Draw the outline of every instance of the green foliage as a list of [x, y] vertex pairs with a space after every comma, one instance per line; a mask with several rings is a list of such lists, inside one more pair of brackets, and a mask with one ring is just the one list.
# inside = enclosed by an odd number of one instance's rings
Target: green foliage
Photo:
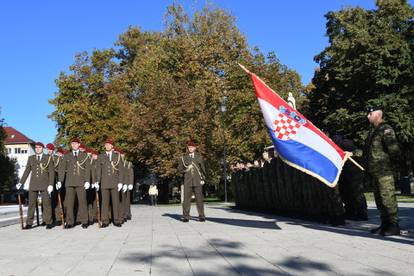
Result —
[[3, 128], [4, 119], [0, 118], [0, 195], [11, 191], [13, 187], [17, 182], [17, 176], [15, 168], [16, 165], [14, 160], [11, 160], [6, 154], [4, 143], [4, 139], [6, 138], [6, 134]]
[[57, 140], [61, 143], [67, 144], [70, 138], [77, 136], [98, 150], [106, 137], [113, 137], [136, 164], [165, 178], [171, 178], [177, 175], [177, 159], [186, 149], [186, 140], [195, 139], [200, 146], [200, 150], [206, 158], [209, 179], [208, 183], [217, 183], [221, 173], [224, 138], [221, 113], [219, 107], [224, 96], [228, 96], [227, 111], [224, 115], [226, 130], [224, 134], [228, 145], [228, 163], [241, 159], [252, 159], [260, 156], [264, 146], [270, 142], [250, 79], [239, 67], [237, 62], [244, 64], [285, 97], [291, 91], [301, 103], [302, 84], [297, 73], [281, 64], [273, 52], [266, 57], [257, 49], [251, 51], [244, 36], [240, 32], [235, 24], [235, 19], [224, 10], [208, 6], [190, 15], [179, 5], [171, 5], [165, 16], [165, 30], [161, 32], [143, 32], [137, 27], [131, 27], [120, 36], [113, 49], [95, 51], [89, 55], [84, 53], [77, 56], [69, 74], [62, 73], [56, 81], [59, 90], [51, 102], [57, 108], [50, 118], [56, 121], [59, 130]]
[[405, 0], [378, 0], [376, 10], [366, 10], [359, 7], [353, 8], [346, 8], [336, 12], [330, 12], [326, 15], [327, 21], [327, 35], [329, 39], [329, 45], [314, 59], [319, 63], [320, 67], [315, 73], [313, 80], [313, 87], [309, 92], [309, 103], [307, 107], [307, 116], [317, 125], [328, 130], [332, 133], [342, 133], [355, 140], [362, 146], [368, 127], [365, 109], [368, 104], [382, 104], [385, 109], [385, 120], [395, 128], [399, 140], [404, 147], [412, 149], [414, 138], [414, 114], [413, 110], [414, 94], [413, 76], [414, 72], [413, 47], [414, 30], [413, 9]]

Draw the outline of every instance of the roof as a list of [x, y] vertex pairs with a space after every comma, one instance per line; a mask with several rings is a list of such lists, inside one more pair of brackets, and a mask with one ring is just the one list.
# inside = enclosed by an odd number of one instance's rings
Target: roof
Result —
[[5, 130], [6, 136], [4, 143], [5, 145], [20, 144], [32, 144], [35, 142], [34, 141], [23, 134], [12, 127], [10, 127], [4, 126], [3, 129]]

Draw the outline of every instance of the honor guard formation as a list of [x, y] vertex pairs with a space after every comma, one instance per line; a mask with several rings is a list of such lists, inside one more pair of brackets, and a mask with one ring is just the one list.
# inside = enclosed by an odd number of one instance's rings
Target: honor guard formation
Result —
[[[29, 157], [26, 168], [20, 181], [16, 186], [17, 190], [25, 189], [28, 194], [28, 210], [26, 224], [22, 229], [29, 229], [33, 227], [35, 209], [38, 214], [37, 202], [41, 202], [43, 223], [46, 224], [46, 229], [51, 229], [56, 224], [68, 229], [80, 224], [83, 229], [95, 223], [100, 227], [108, 227], [111, 223], [118, 228], [131, 219], [130, 200], [130, 194], [133, 188], [134, 174], [132, 163], [126, 159], [123, 150], [115, 147], [111, 138], [105, 141], [103, 154], [84, 146], [78, 138], [73, 138], [70, 144], [72, 150], [66, 151], [61, 148], [55, 149], [53, 144], [46, 144], [47, 155], [44, 151], [44, 144], [40, 142], [35, 143], [35, 154]], [[27, 181], [30, 174], [30, 181]]]

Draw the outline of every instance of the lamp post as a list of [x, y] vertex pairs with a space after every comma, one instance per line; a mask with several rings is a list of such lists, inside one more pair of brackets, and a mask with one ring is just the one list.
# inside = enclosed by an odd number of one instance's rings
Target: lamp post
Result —
[[227, 167], [226, 156], [227, 152], [226, 143], [226, 137], [225, 132], [226, 128], [225, 121], [225, 116], [226, 108], [227, 96], [223, 96], [220, 107], [221, 112], [222, 116], [223, 136], [223, 143], [224, 141], [223, 150], [223, 163], [224, 183], [224, 191], [225, 201], [227, 204]]

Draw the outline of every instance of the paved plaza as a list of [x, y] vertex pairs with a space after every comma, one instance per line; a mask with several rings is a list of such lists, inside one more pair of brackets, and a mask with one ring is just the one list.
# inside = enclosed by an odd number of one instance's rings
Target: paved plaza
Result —
[[154, 207], [139, 205], [132, 206], [133, 220], [126, 223], [122, 228], [111, 227], [99, 229], [94, 225], [85, 230], [80, 227], [67, 230], [56, 227], [51, 230], [39, 227], [23, 232], [18, 224], [0, 227], [0, 275], [189, 275], [414, 275], [414, 238], [411, 233], [414, 228], [414, 204], [400, 203], [400, 213], [404, 236], [386, 238], [369, 234], [367, 230], [379, 222], [376, 209], [370, 204], [370, 222], [349, 222], [344, 227], [333, 227], [317, 223], [258, 213], [235, 210], [230, 205], [220, 204], [211, 204], [206, 206], [207, 222], [203, 223], [192, 219], [188, 224], [180, 222], [181, 207], [177, 205], [169, 205]]

